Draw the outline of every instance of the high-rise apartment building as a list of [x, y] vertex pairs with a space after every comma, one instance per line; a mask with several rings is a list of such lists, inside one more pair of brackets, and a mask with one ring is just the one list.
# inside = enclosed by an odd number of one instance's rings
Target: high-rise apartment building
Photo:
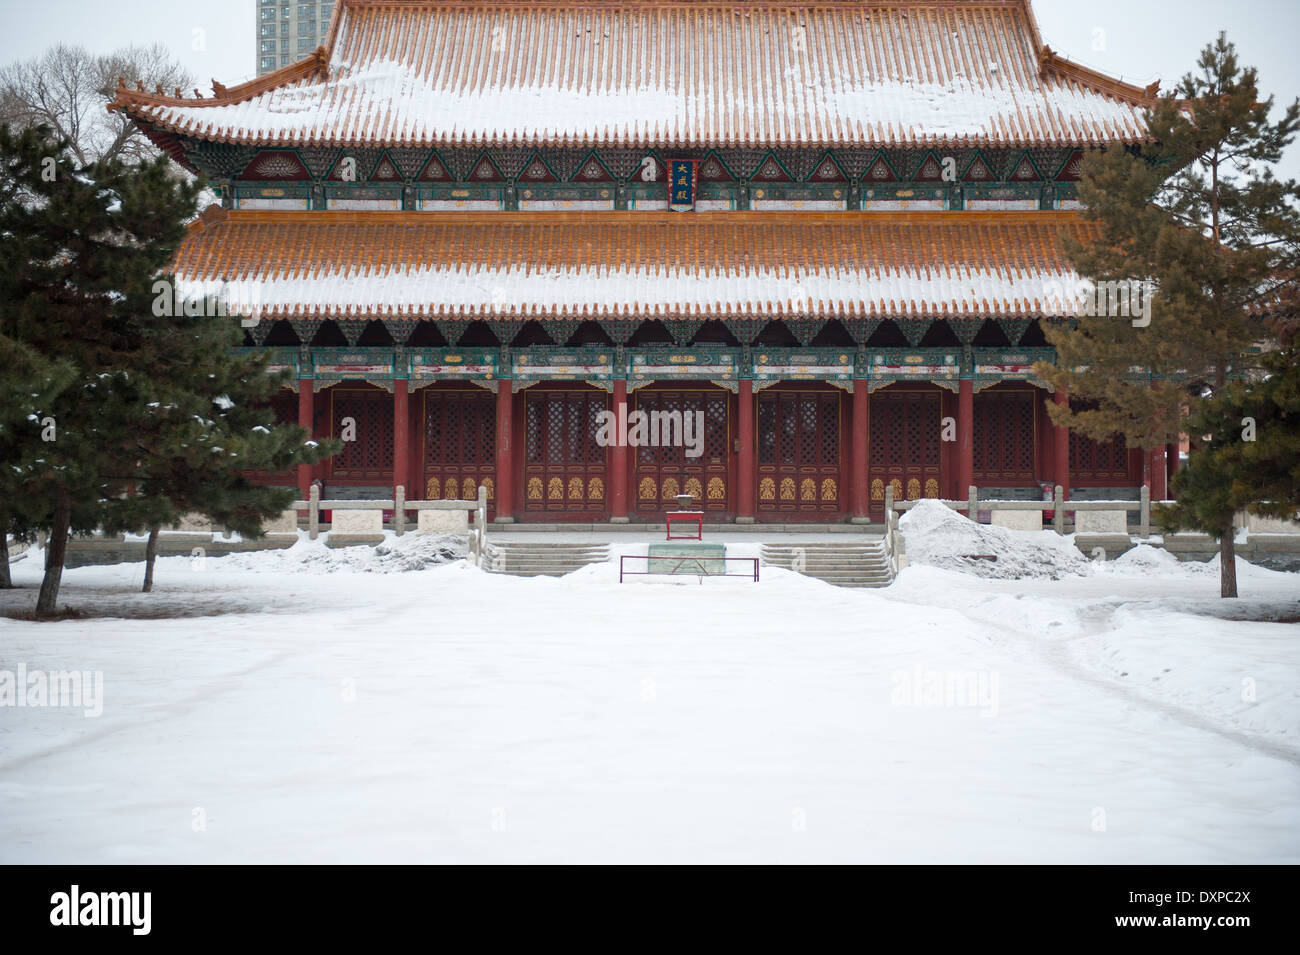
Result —
[[324, 41], [334, 8], [334, 0], [297, 0], [291, 3], [280, 0], [257, 0], [258, 8], [257, 73], [261, 75], [290, 64], [306, 56]]

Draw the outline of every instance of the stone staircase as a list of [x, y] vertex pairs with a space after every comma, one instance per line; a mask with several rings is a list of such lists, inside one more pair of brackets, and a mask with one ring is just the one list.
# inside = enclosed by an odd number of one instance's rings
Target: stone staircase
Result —
[[548, 576], [559, 577], [591, 564], [609, 560], [610, 546], [605, 543], [526, 541], [489, 541], [484, 569], [488, 572], [523, 577]]
[[764, 544], [762, 550], [763, 564], [795, 571], [840, 587], [864, 589], [887, 587], [893, 580], [891, 569], [885, 553], [883, 541], [877, 539], [862, 543], [838, 542], [816, 543]]

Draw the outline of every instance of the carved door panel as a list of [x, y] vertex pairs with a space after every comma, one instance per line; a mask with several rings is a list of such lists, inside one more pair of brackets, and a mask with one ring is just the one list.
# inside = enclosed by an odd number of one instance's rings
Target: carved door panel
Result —
[[757, 434], [758, 452], [758, 507], [760, 511], [806, 513], [840, 511], [841, 398], [838, 393], [810, 392], [797, 393], [781, 392], [760, 395], [758, 399]]
[[565, 512], [607, 510], [606, 449], [597, 442], [601, 413], [607, 410], [608, 395], [597, 391], [528, 391], [526, 400], [525, 508], [530, 511]]
[[978, 486], [1014, 486], [1032, 484], [1034, 479], [1036, 456], [1036, 394], [1025, 390], [995, 390], [974, 395], [973, 447], [973, 476]]
[[332, 436], [346, 438], [341, 451], [331, 459], [331, 476], [352, 481], [371, 481], [376, 484], [392, 483], [394, 443], [394, 395], [379, 390], [353, 391], [336, 387], [329, 389]]
[[476, 500], [478, 485], [486, 487], [489, 504], [495, 507], [495, 431], [495, 396], [482, 392], [426, 392], [424, 403], [423, 463], [424, 497], [428, 500], [455, 499]]
[[[660, 445], [643, 445], [628, 449], [635, 462], [636, 510], [644, 512], [661, 512], [676, 508], [675, 495], [690, 492], [696, 499], [695, 506], [706, 511], [726, 512], [729, 501], [728, 472], [729, 423], [728, 395], [720, 391], [647, 391], [634, 394], [634, 410], [658, 417]], [[701, 454], [692, 456], [682, 440], [687, 415], [692, 416], [691, 434]], [[679, 420], [684, 424], [664, 428], [662, 422]], [[697, 430], [695, 422], [703, 422], [703, 432]]]
[[938, 392], [904, 391], [888, 390], [871, 395], [870, 416], [869, 470], [870, 508], [874, 516], [883, 516], [885, 486], [893, 485], [896, 501], [940, 497], [941, 401]]

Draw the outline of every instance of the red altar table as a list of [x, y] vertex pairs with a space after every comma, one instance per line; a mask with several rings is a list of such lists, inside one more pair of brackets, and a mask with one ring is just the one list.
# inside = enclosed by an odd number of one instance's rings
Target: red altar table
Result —
[[[676, 512], [667, 512], [666, 517], [666, 540], [684, 540], [689, 539], [702, 540], [703, 518], [703, 512], [693, 511], [680, 511]], [[695, 524], [695, 530], [693, 534], [673, 535], [673, 526], [674, 522], [682, 524]]]

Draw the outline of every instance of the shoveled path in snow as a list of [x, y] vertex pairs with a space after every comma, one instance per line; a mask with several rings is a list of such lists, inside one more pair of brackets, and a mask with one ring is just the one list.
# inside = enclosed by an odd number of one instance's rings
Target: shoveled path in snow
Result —
[[[1300, 772], [1294, 762], [1295, 702], [1266, 697], [1277, 683], [1294, 688], [1295, 627], [1210, 620], [1198, 635], [1176, 618], [1188, 581], [1147, 579], [1141, 592], [1151, 601], [1164, 586], [1174, 607], [1150, 608], [1153, 620], [1175, 626], [1125, 673], [1177, 655], [1176, 639], [1247, 635], [1245, 668], [1260, 675], [1261, 706], [1245, 714], [1185, 700], [1226, 665], [1217, 659], [1161, 697], [1150, 681], [1131, 690], [1107, 666], [1143, 640], [1140, 619], [1110, 630], [1103, 613], [1130, 584], [1091, 578], [1019, 587], [914, 567], [888, 592], [852, 592], [773, 570], [757, 585], [738, 581], [617, 583], [617, 569], [605, 564], [559, 580], [495, 577], [458, 565], [408, 574], [283, 574], [208, 563], [204, 574], [175, 557], [160, 562], [158, 594], [131, 596], [139, 566], [70, 571], [66, 602], [77, 606], [81, 588], [98, 590], [97, 603], [232, 613], [175, 620], [93, 619], [41, 625], [0, 620], [0, 668], [102, 669], [106, 682], [104, 715], [90, 720], [71, 710], [0, 708], [0, 862], [268, 861], [801, 861], [1294, 862], [1300, 859]], [[996, 708], [899, 706], [895, 691], [903, 677], [969, 672], [997, 679]], [[1271, 599], [1285, 600], [1290, 579], [1257, 581]], [[19, 582], [32, 586], [37, 568], [19, 564]]]

